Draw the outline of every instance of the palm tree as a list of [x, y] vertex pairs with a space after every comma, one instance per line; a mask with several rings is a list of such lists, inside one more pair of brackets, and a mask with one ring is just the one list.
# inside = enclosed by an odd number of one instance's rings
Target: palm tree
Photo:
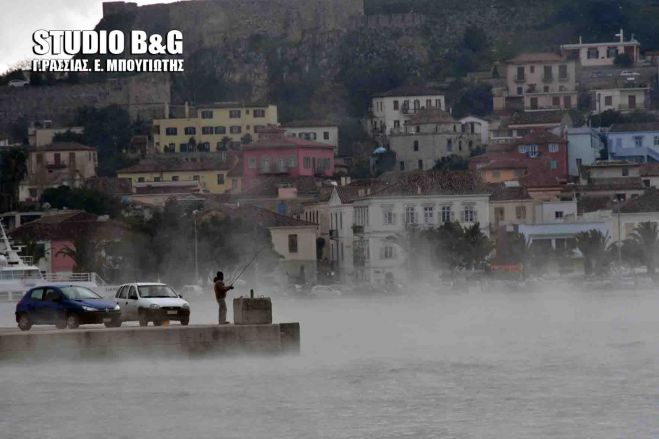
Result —
[[659, 248], [659, 233], [656, 222], [641, 222], [636, 226], [633, 232], [628, 239], [631, 244], [638, 250], [638, 253], [642, 262], [647, 268], [647, 273], [654, 276], [656, 268], [655, 257]]
[[576, 235], [576, 242], [577, 246], [584, 258], [584, 271], [587, 276], [595, 273], [602, 274], [608, 270], [608, 257], [607, 246], [609, 239], [608, 233], [604, 234], [598, 230], [592, 229], [587, 231], [581, 232]]
[[87, 236], [79, 236], [72, 240], [72, 246], [65, 246], [56, 253], [56, 256], [62, 256], [69, 257], [74, 263], [73, 272], [95, 272], [103, 274], [104, 268], [104, 254], [105, 242], [92, 240]]
[[492, 251], [493, 247], [492, 241], [481, 231], [480, 224], [477, 222], [472, 225], [463, 229], [463, 242], [465, 246], [464, 263], [466, 268], [475, 269], [483, 264]]

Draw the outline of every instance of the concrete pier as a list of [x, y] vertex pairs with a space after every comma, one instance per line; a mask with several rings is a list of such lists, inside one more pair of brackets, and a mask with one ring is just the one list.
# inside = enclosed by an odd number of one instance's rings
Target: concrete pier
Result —
[[213, 355], [298, 353], [300, 349], [300, 327], [298, 322], [264, 325], [201, 325], [158, 327], [129, 327], [110, 329], [46, 330], [34, 330], [27, 332], [0, 333], [0, 361], [23, 361], [53, 359], [106, 359], [136, 357], [147, 358], [192, 357]]

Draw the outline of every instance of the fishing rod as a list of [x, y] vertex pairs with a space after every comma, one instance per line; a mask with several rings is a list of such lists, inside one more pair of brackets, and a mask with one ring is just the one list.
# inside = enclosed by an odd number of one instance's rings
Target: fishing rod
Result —
[[234, 284], [242, 275], [251, 264], [255, 262], [260, 253], [264, 251], [266, 249], [266, 245], [260, 249], [244, 267], [240, 271], [237, 276], [236, 276], [230, 280], [230, 285], [228, 286], [233, 286]]

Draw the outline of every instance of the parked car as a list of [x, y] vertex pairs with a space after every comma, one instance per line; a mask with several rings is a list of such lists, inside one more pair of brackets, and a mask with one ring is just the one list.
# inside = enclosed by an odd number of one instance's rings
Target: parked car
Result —
[[620, 74], [620, 76], [627, 77], [631, 77], [640, 76], [640, 73], [632, 71], [622, 71]]
[[323, 285], [317, 285], [312, 287], [310, 291], [310, 295], [314, 297], [338, 297], [342, 295], [341, 291], [331, 286]]
[[98, 324], [103, 323], [107, 327], [117, 327], [121, 326], [120, 313], [120, 307], [116, 304], [103, 298], [92, 290], [82, 286], [57, 284], [53, 285], [39, 286], [29, 290], [17, 304], [15, 313], [17, 325], [22, 331], [27, 331], [34, 325], [54, 325], [59, 329], [67, 328], [72, 329], [78, 328], [82, 324]]
[[166, 284], [158, 283], [131, 283], [120, 286], [115, 295], [115, 301], [121, 308], [121, 321], [138, 321], [141, 326], [147, 326], [150, 321], [156, 326], [160, 326], [166, 321], [178, 321], [183, 325], [189, 325], [190, 309], [190, 304]]
[[24, 80], [16, 79], [12, 80], [11, 79], [8, 83], [8, 86], [11, 87], [21, 88], [26, 86], [29, 85], [28, 81]]

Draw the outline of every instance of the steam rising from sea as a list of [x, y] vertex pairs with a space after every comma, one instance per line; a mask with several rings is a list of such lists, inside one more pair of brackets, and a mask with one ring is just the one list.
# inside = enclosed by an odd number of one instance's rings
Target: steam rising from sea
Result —
[[[141, 359], [120, 362], [54, 363], [26, 366], [4, 365], [0, 374], [0, 431], [9, 438], [86, 438], [99, 436], [135, 438], [454, 438], [582, 438], [659, 437], [659, 334], [659, 295], [654, 291], [576, 291], [561, 287], [553, 291], [533, 292], [473, 291], [438, 294], [410, 291], [403, 297], [312, 300], [281, 298], [273, 300], [276, 321], [301, 321], [302, 353], [298, 356], [156, 361]], [[193, 324], [215, 321], [217, 310], [209, 297], [193, 301]], [[0, 305], [0, 325], [13, 326], [11, 305]]]

